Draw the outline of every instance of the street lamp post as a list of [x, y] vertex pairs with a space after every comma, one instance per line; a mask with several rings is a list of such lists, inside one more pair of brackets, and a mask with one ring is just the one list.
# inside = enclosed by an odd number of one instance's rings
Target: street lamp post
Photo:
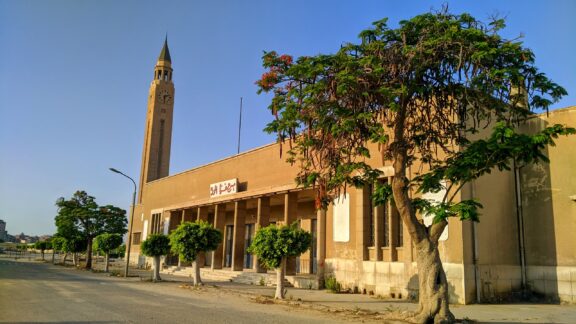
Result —
[[130, 219], [129, 229], [127, 241], [126, 260], [125, 270], [124, 275], [125, 278], [128, 277], [131, 247], [133, 223], [135, 203], [136, 197], [136, 193], [137, 187], [135, 181], [130, 177], [118, 170], [114, 168], [109, 168], [110, 171], [120, 174], [127, 178], [131, 180], [134, 186], [134, 190], [133, 194], [131, 210]]

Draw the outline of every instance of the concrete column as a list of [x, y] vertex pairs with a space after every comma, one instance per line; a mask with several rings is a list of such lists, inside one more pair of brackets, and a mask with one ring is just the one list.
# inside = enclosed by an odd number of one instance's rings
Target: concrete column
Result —
[[211, 270], [218, 269], [222, 269], [223, 259], [223, 252], [225, 236], [224, 230], [225, 226], [226, 208], [225, 204], [219, 204], [215, 206], [214, 217], [214, 228], [218, 230], [222, 233], [223, 240], [221, 244], [220, 243], [217, 249], [213, 251], [212, 255]]
[[[196, 220], [199, 221], [199, 220], [206, 221], [208, 220], [208, 208], [209, 207], [206, 206], [202, 207], [198, 207], [197, 210]], [[206, 265], [205, 254], [206, 253], [202, 252], [198, 254], [198, 264], [200, 267], [204, 267]]]
[[[297, 220], [298, 206], [297, 197], [298, 199], [298, 192], [291, 192], [284, 195], [284, 210], [283, 225], [290, 225]], [[288, 257], [286, 264], [286, 275], [296, 275], [296, 257]]]
[[[270, 197], [262, 197], [257, 199], [257, 210], [255, 228], [256, 233], [260, 228], [269, 226], [270, 220]], [[254, 255], [254, 270], [259, 273], [265, 273], [266, 269], [259, 264], [258, 257]]]
[[[180, 224], [182, 224], [185, 220], [185, 210], [183, 209], [180, 214]], [[182, 262], [179, 256], [178, 259], [178, 267], [179, 269], [182, 265]]]
[[245, 234], [246, 203], [246, 201], [236, 201], [234, 204], [234, 226], [232, 254], [232, 263], [231, 267], [233, 271], [242, 271], [244, 264], [244, 256]]
[[317, 274], [320, 284], [320, 288], [324, 288], [325, 261], [326, 255], [326, 210], [320, 208], [317, 212]]
[[389, 202], [387, 208], [388, 206], [388, 211], [387, 215], [389, 223], [388, 227], [389, 235], [389, 242], [390, 258], [389, 260], [393, 262], [398, 261], [397, 253], [396, 249], [398, 245], [397, 243], [399, 238], [398, 237], [398, 226], [399, 216], [392, 202]]
[[383, 256], [382, 248], [384, 245], [384, 218], [387, 216], [385, 210], [385, 206], [375, 206], [373, 207], [374, 229], [375, 230], [374, 237], [374, 247], [375, 251], [376, 261], [383, 261]]

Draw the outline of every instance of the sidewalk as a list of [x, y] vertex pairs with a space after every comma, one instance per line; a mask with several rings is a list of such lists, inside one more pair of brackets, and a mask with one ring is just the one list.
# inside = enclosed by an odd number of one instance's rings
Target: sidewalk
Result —
[[[528, 304], [484, 304], [462, 305], [450, 305], [451, 310], [458, 319], [469, 319], [484, 323], [576, 323], [576, 305]], [[287, 288], [286, 299], [319, 305], [334, 309], [375, 312], [404, 311], [413, 311], [417, 310], [417, 304], [405, 301], [385, 300], [366, 295], [345, 293], [335, 294], [325, 290], [313, 290], [293, 288]], [[269, 287], [219, 281], [203, 280], [205, 285], [212, 285], [238, 293], [274, 297], [275, 287]], [[178, 276], [163, 274], [161, 279], [180, 282], [190, 282], [189, 278]]]

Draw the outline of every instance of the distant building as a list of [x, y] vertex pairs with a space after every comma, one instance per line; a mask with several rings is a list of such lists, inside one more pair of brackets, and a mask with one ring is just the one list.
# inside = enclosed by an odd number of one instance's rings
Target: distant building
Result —
[[4, 220], [0, 220], [0, 240], [4, 241], [8, 241], [8, 234], [6, 230], [6, 223]]

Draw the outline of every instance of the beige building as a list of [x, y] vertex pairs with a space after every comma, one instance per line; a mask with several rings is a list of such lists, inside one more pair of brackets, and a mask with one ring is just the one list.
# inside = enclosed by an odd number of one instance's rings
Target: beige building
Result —
[[[397, 214], [391, 207], [373, 207], [369, 198], [371, 188], [351, 189], [324, 213], [315, 211], [313, 191], [295, 187], [294, 180], [297, 170], [279, 157], [279, 147], [274, 143], [173, 175], [168, 175], [171, 139], [174, 93], [170, 53], [166, 42], [155, 68], [149, 96], [138, 202], [135, 208], [131, 250], [133, 263], [145, 264], [145, 258], [139, 255], [139, 244], [151, 233], [169, 233], [183, 221], [206, 220], [223, 232], [224, 241], [218, 249], [204, 258], [204, 271], [257, 273], [263, 271], [246, 249], [258, 228], [270, 224], [285, 224], [298, 221], [301, 227], [312, 232], [315, 241], [310, 251], [288, 263], [287, 273], [313, 287], [318, 273], [332, 274], [344, 287], [359, 292], [401, 299], [414, 297], [418, 290], [417, 270], [413, 245]], [[476, 224], [452, 219], [442, 237], [439, 248], [449, 282], [451, 303], [466, 303], [506, 298], [526, 288], [554, 299], [570, 302], [576, 302], [576, 186], [576, 136], [559, 138], [556, 146], [548, 149], [552, 163], [524, 167], [515, 172], [494, 172], [467, 186], [460, 198], [476, 198], [483, 203], [481, 222]], [[529, 132], [554, 123], [576, 125], [576, 106], [537, 116], [522, 128]], [[368, 163], [384, 171], [386, 177], [392, 176], [391, 168], [379, 158], [372, 158]], [[168, 256], [165, 260], [166, 267], [178, 265], [177, 258]]]

